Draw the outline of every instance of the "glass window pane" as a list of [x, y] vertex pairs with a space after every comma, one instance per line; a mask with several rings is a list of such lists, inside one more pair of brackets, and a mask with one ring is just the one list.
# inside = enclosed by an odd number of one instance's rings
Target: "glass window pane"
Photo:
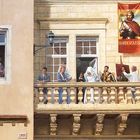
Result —
[[84, 41], [84, 46], [89, 46], [89, 42], [87, 40], [85, 43]]
[[84, 47], [84, 54], [89, 54], [90, 52], [89, 51], [89, 47]]
[[96, 51], [96, 47], [91, 47], [90, 50], [91, 50], [91, 54], [96, 54], [97, 52]]
[[4, 72], [5, 68], [4, 69], [5, 65], [5, 46], [1, 46], [0, 49], [0, 77], [4, 77], [5, 75], [5, 70]]
[[50, 72], [53, 72], [53, 66], [49, 66], [47, 67], [48, 73]]
[[60, 58], [54, 58], [54, 65], [59, 65], [60, 60], [58, 59]]
[[53, 63], [53, 61], [52, 57], [48, 57], [46, 58], [47, 62], [47, 66], [50, 65], [54, 64]]
[[62, 42], [64, 43], [61, 43], [61, 47], [66, 47], [66, 42]]
[[60, 49], [58, 48], [54, 48], [54, 54], [60, 54]]
[[60, 54], [63, 55], [67, 54], [66, 53], [66, 48], [61, 48], [60, 50]]
[[59, 43], [54, 43], [54, 47], [59, 47]]
[[66, 64], [66, 58], [61, 58], [61, 64]]
[[82, 46], [82, 42], [76, 42], [76, 47], [81, 47]]
[[76, 50], [77, 54], [82, 54], [82, 47], [77, 47]]
[[90, 44], [92, 46], [96, 46], [96, 41], [91, 41]]
[[54, 73], [57, 73], [59, 68], [59, 64], [58, 66], [54, 66]]
[[0, 43], [5, 43], [5, 34], [1, 34], [0, 32]]

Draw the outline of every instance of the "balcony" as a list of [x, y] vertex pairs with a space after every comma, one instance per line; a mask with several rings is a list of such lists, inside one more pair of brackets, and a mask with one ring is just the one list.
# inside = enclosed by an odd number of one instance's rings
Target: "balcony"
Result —
[[[57, 138], [64, 139], [68, 137], [75, 138], [73, 137], [80, 138], [93, 138], [100, 139], [104, 138], [108, 139], [112, 138], [135, 139], [140, 139], [140, 124], [138, 120], [140, 119], [140, 83], [119, 82], [109, 83], [102, 83], [104, 82], [96, 83], [74, 82], [68, 83], [54, 83], [40, 84], [42, 83], [35, 84], [35, 99], [34, 97], [35, 102], [34, 106], [35, 110], [35, 136], [36, 140], [40, 140], [40, 138]], [[60, 105], [58, 101], [59, 99], [59, 88], [63, 89], [62, 97], [63, 101]], [[43, 89], [47, 87], [47, 101], [49, 102], [44, 103], [44, 98]], [[90, 101], [91, 95], [91, 88], [94, 92], [94, 103]], [[83, 103], [83, 95], [86, 92], [87, 103]], [[67, 102], [68, 95], [70, 99], [70, 103]], [[133, 89], [135, 92], [134, 96], [132, 96]]]

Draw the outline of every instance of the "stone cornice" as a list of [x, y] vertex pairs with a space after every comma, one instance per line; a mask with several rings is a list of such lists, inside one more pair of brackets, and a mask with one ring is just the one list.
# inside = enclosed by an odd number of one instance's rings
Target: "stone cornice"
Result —
[[40, 23], [48, 22], [51, 23], [92, 23], [105, 24], [109, 21], [108, 20], [107, 18], [49, 18], [47, 19], [38, 19], [37, 21]]
[[46, 2], [47, 5], [62, 4], [84, 4], [82, 3], [87, 4], [91, 4], [94, 3], [92, 4], [97, 3], [120, 3], [118, 2], [122, 3], [126, 2], [124, 3], [135, 3], [140, 1], [138, 0], [35, 0], [35, 3], [38, 4], [45, 4]]

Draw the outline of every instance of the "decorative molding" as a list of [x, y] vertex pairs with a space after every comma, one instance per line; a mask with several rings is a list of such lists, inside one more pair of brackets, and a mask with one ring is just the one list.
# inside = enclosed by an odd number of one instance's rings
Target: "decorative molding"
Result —
[[[59, 29], [64, 30], [74, 30], [78, 29], [79, 31], [79, 29], [90, 30], [92, 29], [97, 30], [97, 29], [104, 30], [106, 29], [106, 24], [108, 23], [108, 19], [106, 18], [54, 18], [43, 17], [36, 19], [36, 20], [39, 25], [39, 29], [41, 30], [42, 29], [50, 29], [51, 27], [51, 30], [55, 29], [55, 30]], [[83, 28], [83, 25], [87, 24], [88, 24], [88, 26]], [[70, 26], [65, 26], [63, 25], [67, 24]], [[97, 26], [92, 26], [95, 25]]]
[[4, 123], [11, 123], [13, 127], [14, 126], [17, 124], [15, 123], [23, 123], [25, 127], [26, 125], [27, 127], [28, 120], [27, 116], [21, 115], [0, 115], [0, 126], [3, 126]]
[[92, 4], [99, 3], [103, 4], [106, 3], [110, 3], [108, 4], [113, 3], [113, 4], [116, 3], [117, 4], [119, 2], [132, 3], [139, 2], [139, 0], [130, 0], [132, 1], [124, 0], [121, 1], [117, 0], [105, 0], [107, 1], [103, 0], [35, 0], [35, 4], [44, 5], [42, 4], [51, 5], [68, 4]]
[[37, 21], [39, 23], [47, 22], [52, 23], [92, 23], [105, 24], [109, 21], [108, 20], [107, 18], [38, 18]]
[[80, 130], [80, 120], [81, 114], [73, 114], [73, 118], [74, 116], [73, 121], [73, 128], [72, 135], [78, 135]]
[[57, 114], [50, 114], [50, 135], [56, 135], [57, 131], [57, 121], [56, 123], [57, 119]]
[[97, 119], [95, 131], [95, 135], [101, 135], [103, 128], [103, 123], [105, 114], [97, 114], [96, 117], [97, 115]]
[[127, 123], [128, 117], [129, 114], [120, 114], [119, 117], [120, 121], [119, 119], [119, 122], [117, 130], [117, 135], [123, 135], [124, 132], [127, 127]]

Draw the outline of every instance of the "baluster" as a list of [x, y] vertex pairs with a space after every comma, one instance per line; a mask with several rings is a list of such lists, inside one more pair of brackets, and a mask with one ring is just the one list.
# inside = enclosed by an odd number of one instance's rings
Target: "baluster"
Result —
[[119, 87], [118, 97], [118, 101], [120, 103], [118, 104], [125, 103], [124, 92], [123, 91], [123, 87]]
[[63, 91], [62, 96], [63, 104], [67, 104], [67, 87], [63, 87]]
[[99, 103], [100, 102], [100, 98], [99, 89], [100, 88], [96, 87], [94, 89], [94, 95], [95, 103]]
[[140, 103], [140, 87], [137, 87], [136, 90], [135, 95], [137, 96], [135, 97], [136, 103]]
[[116, 88], [115, 87], [111, 87], [111, 89], [109, 101], [111, 103], [116, 103]]
[[75, 89], [76, 88], [72, 87], [70, 89], [70, 94], [67, 95], [70, 96], [70, 102], [71, 104], [75, 104], [76, 102], [76, 96]]
[[52, 91], [51, 93], [52, 89], [53, 88], [48, 88], [47, 96], [48, 104], [51, 104], [52, 102]]
[[43, 88], [39, 88], [39, 103], [43, 104], [44, 98], [44, 97], [43, 94], [44, 96], [43, 89]]
[[103, 98], [103, 103], [107, 103], [108, 95], [106, 86], [105, 88], [104, 86], [102, 94]]
[[54, 104], [58, 104], [59, 102], [58, 103], [59, 99], [59, 91], [58, 93], [59, 88], [57, 86], [54, 90]]
[[34, 103], [35, 109], [39, 103], [39, 89], [35, 89], [34, 92]]
[[78, 98], [79, 104], [80, 104], [84, 103], [82, 101], [83, 97], [83, 93], [82, 88], [84, 87], [79, 87], [78, 90], [79, 91], [78, 94]]
[[127, 94], [126, 99], [127, 97], [127, 103], [132, 103], [132, 98], [131, 87], [127, 87]]
[[86, 92], [87, 103], [91, 103], [90, 100], [91, 96], [91, 92], [90, 91], [91, 87], [87, 87]]

